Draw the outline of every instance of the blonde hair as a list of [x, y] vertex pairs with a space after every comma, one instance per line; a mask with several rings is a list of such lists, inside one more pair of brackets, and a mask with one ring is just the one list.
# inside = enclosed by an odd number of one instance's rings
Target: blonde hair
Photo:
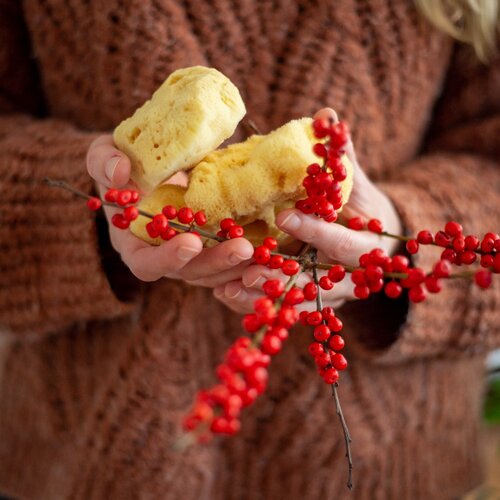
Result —
[[483, 62], [488, 60], [493, 54], [496, 48], [497, 33], [500, 27], [500, 13], [498, 0], [415, 0], [416, 5], [427, 18], [437, 27], [458, 40], [472, 45], [477, 55]]

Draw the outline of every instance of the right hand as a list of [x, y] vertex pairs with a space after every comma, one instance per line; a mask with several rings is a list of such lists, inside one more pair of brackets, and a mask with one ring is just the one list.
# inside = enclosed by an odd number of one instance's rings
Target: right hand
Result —
[[[159, 246], [152, 246], [136, 237], [130, 231], [116, 228], [110, 222], [112, 215], [120, 211], [118, 208], [104, 207], [108, 223], [112, 246], [120, 255], [123, 261], [137, 278], [144, 281], [155, 281], [163, 277], [183, 280], [194, 285], [213, 288], [229, 281], [240, 279], [244, 270], [251, 262], [253, 248], [250, 242], [243, 238], [234, 239], [218, 244], [212, 248], [203, 248], [202, 242], [198, 236], [190, 234], [181, 234], [169, 241], [164, 242]], [[99, 193], [103, 197], [106, 190], [111, 187], [122, 189], [128, 187], [135, 189], [130, 183], [131, 164], [129, 158], [116, 148], [111, 135], [103, 135], [92, 141], [87, 154], [87, 169], [90, 175], [96, 182]], [[186, 182], [184, 172], [182, 172], [172, 177], [169, 182], [178, 184]]]

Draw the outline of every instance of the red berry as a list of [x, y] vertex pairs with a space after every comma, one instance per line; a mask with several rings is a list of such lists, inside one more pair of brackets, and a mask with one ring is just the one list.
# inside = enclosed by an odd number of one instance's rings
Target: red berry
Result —
[[339, 335], [332, 335], [329, 341], [329, 347], [335, 351], [339, 351], [343, 349], [345, 345], [345, 342], [343, 338]]
[[266, 237], [263, 242], [263, 245], [270, 249], [268, 250], [273, 250], [277, 248], [278, 244], [275, 238], [271, 237]]
[[481, 251], [485, 253], [489, 253], [493, 251], [495, 244], [495, 239], [491, 238], [485, 236], [482, 241], [481, 244]]
[[465, 246], [466, 250], [470, 250], [472, 251], [476, 250], [479, 246], [480, 242], [478, 238], [474, 235], [470, 235], [465, 238]]
[[382, 278], [383, 278], [384, 274], [383, 270], [380, 266], [376, 266], [372, 264], [371, 264], [366, 267], [365, 273], [365, 277], [368, 282], [376, 282]]
[[426, 293], [425, 290], [422, 285], [417, 285], [410, 288], [408, 294], [410, 301], [417, 303], [424, 301], [426, 297]]
[[160, 235], [162, 239], [167, 241], [173, 238], [174, 237], [179, 233], [174, 230], [173, 228], [169, 227], [164, 231]]
[[424, 282], [426, 275], [424, 270], [420, 268], [412, 268], [408, 270], [408, 280], [411, 284], [412, 286], [414, 285], [418, 285]]
[[441, 256], [441, 260], [446, 260], [452, 263], [453, 263], [456, 261], [456, 257], [457, 257], [456, 253], [453, 249], [449, 248], [447, 248], [442, 252]]
[[463, 230], [462, 226], [458, 223], [454, 221], [451, 221], [446, 223], [445, 228], [445, 232], [449, 235], [453, 237], [455, 237], [461, 235]]
[[383, 232], [383, 226], [381, 221], [377, 219], [370, 219], [367, 225], [369, 231], [379, 234]]
[[315, 339], [319, 342], [323, 342], [327, 340], [330, 336], [330, 329], [327, 325], [321, 324], [317, 326], [316, 327], [313, 334]]
[[343, 324], [341, 320], [337, 317], [332, 317], [328, 322], [328, 326], [333, 332], [337, 333], [341, 331], [343, 327]]
[[413, 239], [408, 241], [407, 240], [406, 247], [408, 253], [412, 254], [412, 255], [417, 253], [419, 249], [419, 243], [417, 242], [418, 241]]
[[438, 278], [431, 276], [429, 276], [425, 278], [425, 285], [427, 289], [430, 293], [438, 293], [441, 291], [442, 287], [440, 280]]
[[162, 212], [169, 220], [175, 219], [177, 216], [177, 210], [174, 206], [170, 205], [167, 205], [163, 207]]
[[133, 221], [138, 218], [139, 214], [139, 213], [138, 209], [134, 206], [130, 206], [126, 208], [125, 208], [123, 212], [123, 215], [125, 219], [129, 221]]
[[325, 371], [322, 375], [323, 380], [328, 384], [334, 384], [338, 381], [339, 377], [338, 371], [334, 368], [329, 368], [325, 370]]
[[113, 215], [111, 221], [114, 226], [120, 229], [126, 229], [129, 227], [130, 223], [129, 221], [125, 219], [121, 213], [118, 213]]
[[353, 230], [362, 230], [364, 227], [364, 222], [361, 217], [354, 217], [350, 219], [349, 219], [347, 223], [348, 228], [352, 229]]
[[194, 214], [194, 219], [195, 223], [199, 226], [202, 226], [206, 224], [207, 222], [207, 217], [204, 211], [199, 211]]
[[361, 286], [365, 286], [366, 284], [365, 274], [363, 270], [357, 269], [351, 272], [351, 281], [355, 284]]
[[106, 201], [110, 202], [111, 203], [116, 203], [118, 194], [120, 192], [116, 189], [112, 188], [108, 190], [107, 190], [104, 197]]
[[490, 271], [486, 270], [480, 270], [475, 273], [474, 278], [475, 283], [481, 288], [485, 289], [489, 288], [492, 282], [492, 274]]
[[321, 344], [317, 342], [312, 342], [308, 347], [308, 352], [314, 357], [324, 352], [324, 348]]
[[421, 244], [427, 245], [433, 243], [433, 236], [431, 232], [427, 230], [421, 230], [417, 235], [417, 241]]
[[255, 248], [253, 257], [256, 263], [261, 265], [265, 265], [269, 262], [271, 257], [269, 248], [265, 246], [262, 245]]
[[327, 321], [332, 318], [335, 317], [335, 313], [332, 307], [326, 306], [325, 308], [324, 306], [321, 312], [322, 318]]
[[453, 247], [456, 252], [462, 252], [465, 248], [465, 238], [462, 236], [458, 236], [454, 238], [452, 244]]
[[300, 288], [296, 287], [292, 287], [285, 295], [284, 301], [286, 304], [293, 305], [297, 305], [302, 303], [305, 299], [303, 291]]
[[284, 258], [280, 255], [272, 255], [268, 264], [268, 267], [272, 269], [278, 269], [282, 267], [284, 260]]
[[434, 266], [433, 271], [433, 275], [437, 278], [446, 278], [450, 276], [452, 269], [450, 262], [447, 260], [441, 260]]
[[280, 297], [284, 291], [285, 287], [284, 283], [278, 279], [273, 279], [271, 280], [267, 280], [263, 285], [263, 290], [266, 295], [273, 299]]
[[247, 331], [251, 333], [253, 333], [257, 331], [262, 325], [258, 318], [256, 314], [248, 314], [243, 317], [242, 322], [243, 328]]
[[393, 271], [396, 272], [405, 272], [409, 265], [409, 261], [407, 257], [402, 255], [395, 255], [392, 259], [392, 263]]
[[220, 227], [222, 231], [227, 231], [236, 224], [234, 220], [230, 218], [225, 218], [227, 219], [223, 219], [220, 223]]
[[327, 150], [324, 144], [320, 143], [316, 143], [315, 145], [314, 143], [313, 150], [314, 154], [322, 158], [326, 158], [327, 154]]
[[124, 206], [131, 202], [132, 195], [130, 190], [123, 190], [118, 192], [117, 196], [116, 201], [120, 206]]
[[321, 324], [323, 318], [321, 312], [317, 311], [314, 311], [309, 313], [307, 319], [307, 323], [312, 326], [315, 326]]
[[188, 207], [183, 207], [179, 209], [177, 216], [178, 221], [183, 224], [190, 224], [193, 222], [194, 218], [194, 214], [192, 209]]
[[322, 276], [319, 280], [319, 282], [318, 283], [321, 288], [325, 290], [330, 290], [334, 287], [334, 283], [327, 277], [329, 276]]
[[333, 367], [339, 371], [345, 370], [347, 368], [348, 364], [346, 359], [342, 354], [338, 353], [335, 354], [331, 356], [331, 360]]
[[134, 204], [138, 202], [139, 198], [139, 194], [138, 191], [134, 190], [130, 190], [131, 196], [130, 203]]
[[477, 258], [477, 256], [475, 252], [469, 250], [462, 253], [460, 257], [460, 260], [462, 264], [469, 265], [475, 262]]
[[90, 210], [95, 211], [101, 208], [102, 204], [101, 200], [99, 198], [95, 197], [92, 197], [87, 200], [87, 206]]
[[261, 347], [262, 350], [265, 354], [274, 355], [281, 351], [282, 346], [282, 342], [278, 336], [266, 334], [262, 342]]
[[357, 285], [356, 287], [355, 285], [353, 292], [355, 296], [359, 299], [364, 299], [368, 298], [370, 294], [370, 290], [368, 286], [363, 286]]
[[289, 259], [284, 261], [281, 269], [284, 274], [290, 276], [294, 275], [298, 273], [300, 269], [300, 265], [297, 261]]
[[165, 215], [161, 214], [158, 214], [153, 217], [152, 221], [152, 225], [155, 230], [158, 234], [162, 233], [168, 226], [168, 221]]
[[231, 227], [227, 233], [227, 237], [230, 239], [240, 238], [243, 237], [244, 233], [244, 228], [239, 225], [235, 225]]
[[271, 334], [275, 335], [282, 341], [286, 340], [288, 338], [289, 334], [288, 330], [286, 328], [277, 326], [279, 327], [273, 327], [270, 331]]
[[303, 290], [305, 299], [306, 300], [310, 301], [315, 300], [318, 294], [318, 288], [314, 282], [310, 282], [305, 285]]
[[344, 267], [340, 265], [333, 265], [328, 271], [328, 277], [332, 282], [336, 283], [342, 281], [344, 278], [346, 273]]
[[321, 170], [321, 166], [317, 163], [312, 163], [314, 164], [310, 164], [307, 168], [307, 173], [310, 175], [314, 175], [318, 174]]
[[313, 131], [316, 138], [323, 138], [327, 136], [330, 130], [330, 124], [328, 120], [326, 119], [315, 119], [312, 124]]
[[434, 240], [437, 245], [443, 247], [448, 247], [451, 243], [451, 239], [449, 235], [443, 231], [438, 231], [435, 236]]
[[307, 321], [307, 317], [309, 313], [306, 311], [301, 311], [299, 315], [299, 320], [301, 324], [305, 326], [308, 325]]
[[316, 363], [318, 367], [323, 368], [331, 364], [331, 358], [329, 353], [325, 352], [324, 352], [315, 356], [315, 363]]
[[390, 281], [392, 282], [387, 283], [385, 287], [385, 292], [388, 297], [393, 299], [397, 298], [401, 295], [402, 291], [402, 287], [396, 282], [394, 281]]
[[346, 144], [349, 139], [349, 131], [347, 126], [345, 122], [338, 122], [332, 126], [329, 134], [330, 138], [331, 147], [338, 150], [342, 149]]
[[493, 266], [494, 261], [494, 257], [491, 255], [482, 255], [481, 257], [480, 264], [482, 267], [487, 268]]
[[278, 314], [278, 317], [280, 324], [286, 328], [291, 328], [298, 320], [299, 314], [297, 310], [293, 307], [284, 305], [280, 310]]

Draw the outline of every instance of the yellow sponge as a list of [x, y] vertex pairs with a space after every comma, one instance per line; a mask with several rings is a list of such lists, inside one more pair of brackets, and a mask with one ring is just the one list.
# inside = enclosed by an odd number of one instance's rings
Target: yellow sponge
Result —
[[[231, 217], [237, 220], [244, 219], [248, 222], [261, 218], [263, 207], [275, 206], [291, 200], [295, 201], [305, 196], [305, 190], [302, 185], [308, 164], [319, 161], [312, 151], [312, 146], [317, 141], [312, 134], [312, 118], [302, 118], [288, 123], [265, 136], [253, 136], [243, 143], [233, 145], [210, 154], [190, 172], [189, 186], [185, 195], [186, 203], [195, 210], [204, 209], [209, 223], [213, 224], [226, 217]], [[342, 185], [343, 200], [347, 200], [353, 186], [352, 165], [345, 155], [342, 159], [349, 175]]]
[[146, 103], [135, 112], [133, 116], [123, 121], [114, 131], [114, 140], [118, 148], [130, 157], [132, 164], [132, 178], [142, 191], [149, 192], [173, 175], [177, 171], [191, 167], [215, 149], [226, 139], [232, 135], [238, 123], [245, 114], [245, 107], [237, 88], [226, 76], [212, 68], [197, 66], [178, 70], [171, 74]]
[[[295, 201], [306, 196], [302, 183], [308, 165], [319, 160], [312, 151], [312, 146], [317, 140], [313, 137], [310, 117], [288, 123], [265, 136], [254, 135], [245, 141], [211, 153], [190, 171], [188, 189], [170, 185], [161, 186], [141, 201], [140, 208], [154, 214], [160, 212], [163, 206], [171, 204], [177, 207], [188, 206], [195, 211], [204, 210], [208, 221], [206, 229], [214, 233], [218, 230], [218, 224], [223, 218], [232, 217], [245, 228], [245, 235], [253, 244], [260, 244], [265, 236], [274, 236], [282, 246], [292, 240], [276, 226], [275, 218], [280, 211], [294, 206]], [[348, 200], [353, 184], [353, 167], [346, 155], [342, 159], [347, 171], [347, 177], [341, 184], [344, 203]], [[161, 239], [152, 240], [144, 229], [147, 219], [139, 218], [131, 227], [134, 234], [154, 244], [159, 244]]]

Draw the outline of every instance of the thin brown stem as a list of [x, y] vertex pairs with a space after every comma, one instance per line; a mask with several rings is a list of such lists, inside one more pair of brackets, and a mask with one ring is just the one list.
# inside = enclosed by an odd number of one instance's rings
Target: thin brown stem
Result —
[[[341, 406], [337, 390], [338, 386], [338, 382], [335, 383], [331, 384], [332, 392], [335, 402], [336, 412], [339, 417], [344, 437], [346, 452], [345, 456], [346, 456], [348, 464], [348, 477], [347, 486], [350, 491], [353, 487], [353, 465], [351, 449], [350, 445], [352, 441], [348, 427]], [[323, 306], [321, 295], [321, 288], [319, 287], [319, 283], [316, 260], [317, 258], [317, 250], [313, 248], [310, 252], [313, 265], [312, 267], [313, 279], [318, 289], [318, 293], [316, 299], [316, 305], [317, 311], [322, 312]], [[326, 341], [322, 343], [325, 351], [329, 353], [330, 349], [328, 344]]]
[[[195, 225], [189, 226], [170, 221], [169, 222], [169, 226], [180, 231], [187, 232], [191, 232], [194, 230], [207, 239], [211, 239], [220, 242], [225, 241], [225, 239], [206, 231]], [[70, 192], [79, 197], [87, 200], [94, 197], [74, 188], [62, 180], [54, 180], [46, 177], [44, 180], [48, 186], [60, 188]], [[100, 198], [103, 206], [115, 208], [124, 208]], [[153, 219], [154, 215], [138, 208], [139, 214], [149, 219]]]
[[337, 388], [338, 390], [338, 383], [336, 383], [331, 385], [332, 389], [332, 393], [335, 403], [336, 408], [336, 412], [339, 417], [343, 432], [346, 450], [346, 456], [348, 463], [348, 479], [347, 486], [351, 491], [353, 487], [353, 465], [351, 449], [350, 445], [352, 441], [342, 409], [339, 398]]

